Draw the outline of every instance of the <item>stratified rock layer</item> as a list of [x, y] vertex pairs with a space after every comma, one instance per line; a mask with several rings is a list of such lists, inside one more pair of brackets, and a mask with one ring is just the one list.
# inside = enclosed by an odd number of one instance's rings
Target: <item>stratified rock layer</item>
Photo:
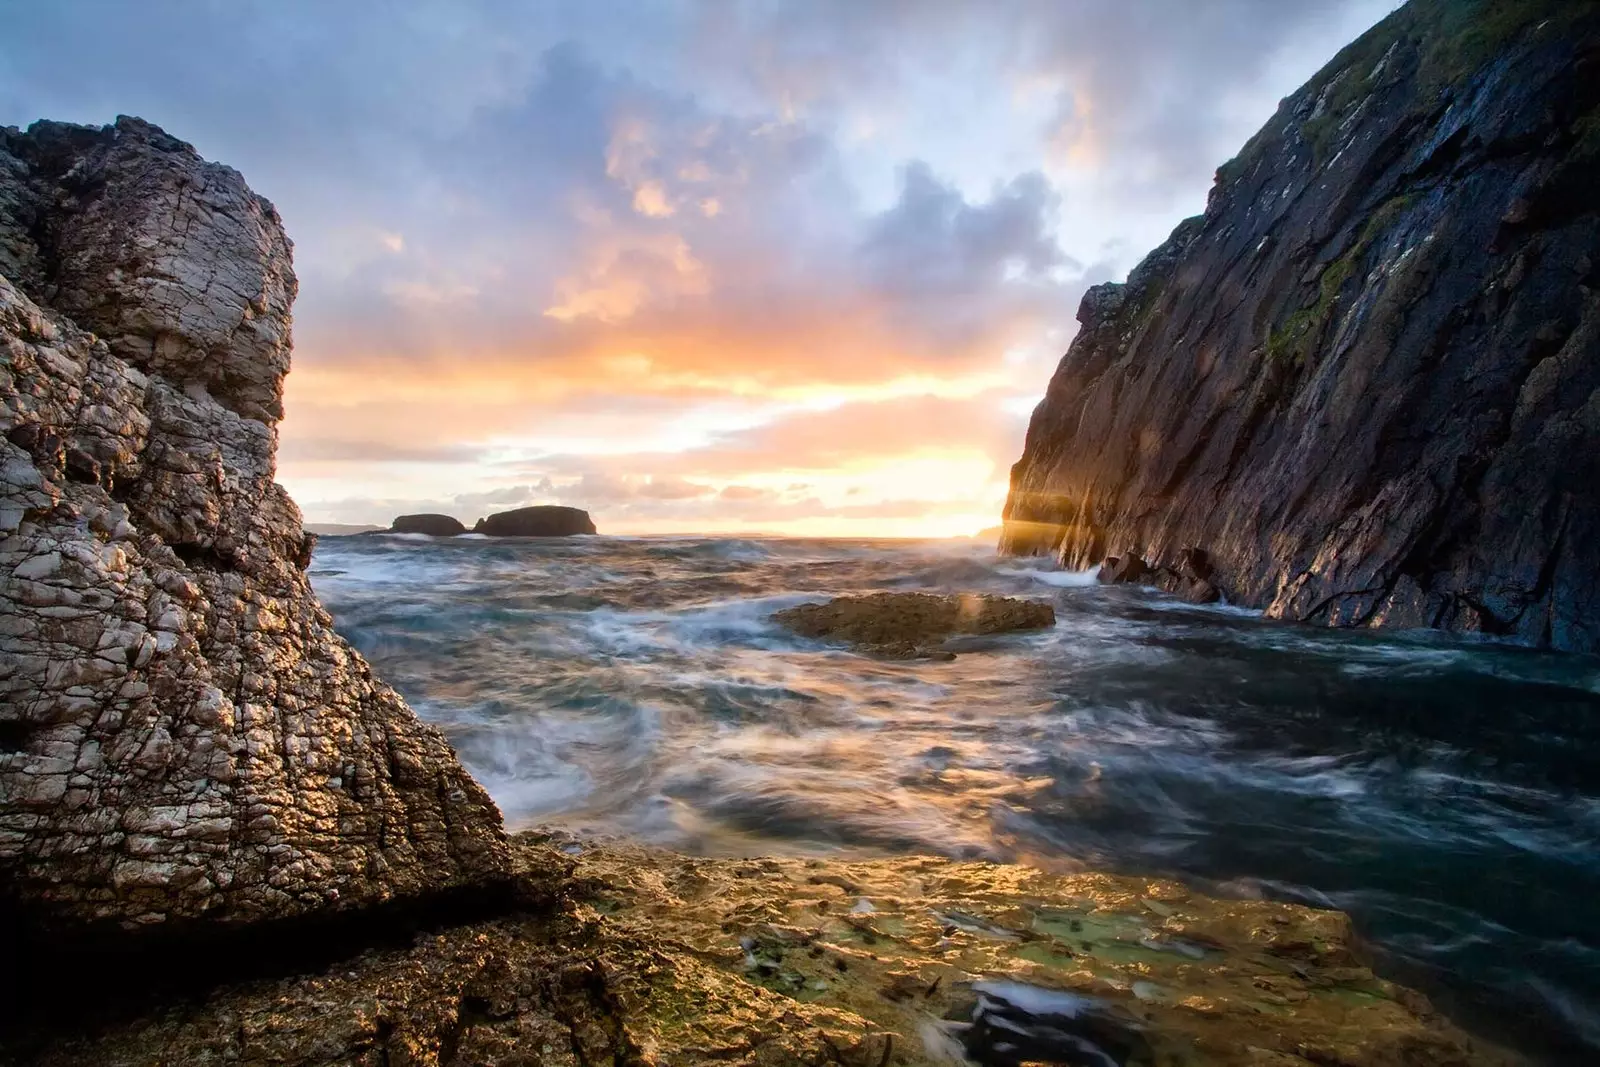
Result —
[[[1056, 876], [1025, 868], [922, 857], [861, 862], [697, 859], [640, 847], [559, 839], [572, 875], [527, 888], [529, 897], [555, 893], [557, 904], [420, 936], [410, 946], [376, 949], [314, 975], [243, 984], [111, 1026], [80, 1025], [43, 1042], [0, 1047], [13, 1061], [40, 1065], [271, 1064], [281, 1067], [507, 1067], [609, 1064], [742, 1065], [1125, 1064], [1129, 1067], [1511, 1067], [1515, 1059], [1471, 1039], [1434, 1013], [1424, 997], [1375, 977], [1355, 956], [1346, 918], [1277, 902], [1209, 900], [1167, 881], [1099, 875]], [[526, 869], [547, 872], [560, 857], [530, 834], [515, 845]]]
[[1075, 569], [1115, 556], [1178, 575], [1184, 550], [1200, 551], [1213, 567], [1207, 579], [1233, 602], [1267, 608], [1269, 615], [1341, 625], [1429, 626], [1502, 635], [1540, 647], [1600, 650], [1600, 290], [1600, 6], [1551, 0], [1414, 0], [1337, 56], [1221, 171], [1204, 215], [1187, 221], [1123, 283], [1092, 288], [1078, 313], [1082, 327], [1035, 413], [1006, 507], [1005, 551], [1054, 554]]
[[51, 123], [0, 133], [0, 252], [9, 280], [0, 277], [0, 759], [0, 894], [39, 930], [97, 922], [178, 927], [201, 918], [239, 924], [428, 895], [503, 879], [509, 862], [498, 811], [436, 730], [422, 723], [334, 631], [304, 575], [312, 543], [290, 498], [274, 481], [275, 421], [287, 366], [294, 276], [278, 215], [231, 170], [202, 161], [190, 147], [135, 119], [102, 130]]

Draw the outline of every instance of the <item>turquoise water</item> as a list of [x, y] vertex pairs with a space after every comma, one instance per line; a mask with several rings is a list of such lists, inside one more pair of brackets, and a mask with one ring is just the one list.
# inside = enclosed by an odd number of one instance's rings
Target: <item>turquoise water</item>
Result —
[[[1112, 587], [970, 543], [753, 539], [445, 540], [383, 536], [323, 539], [312, 562], [312, 581], [342, 631], [426, 718], [442, 727], [513, 826], [555, 822], [707, 853], [940, 853], [1066, 868], [1097, 867], [1174, 875], [1215, 893], [1272, 896], [1349, 911], [1387, 974], [1427, 990], [1454, 1018], [1554, 1062], [1600, 1062], [1600, 662], [1417, 634], [1346, 633], [1287, 625], [1228, 607], [1193, 608], [1149, 590]], [[880, 662], [784, 633], [768, 616], [792, 603], [883, 589], [996, 592], [1052, 600], [1059, 620], [1050, 632], [964, 641], [954, 662]]]

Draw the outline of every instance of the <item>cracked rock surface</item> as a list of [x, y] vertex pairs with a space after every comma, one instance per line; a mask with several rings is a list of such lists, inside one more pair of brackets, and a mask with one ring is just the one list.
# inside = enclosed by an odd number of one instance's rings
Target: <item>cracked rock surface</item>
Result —
[[1343, 626], [1422, 626], [1495, 635], [1540, 647], [1600, 651], [1600, 200], [1600, 8], [1557, 1], [1413, 0], [1343, 51], [1295, 95], [1219, 174], [1204, 215], [1186, 221], [1122, 283], [1091, 288], [1078, 313], [1082, 327], [1034, 413], [1006, 506], [1005, 552], [1053, 555], [1077, 570], [1114, 557], [1160, 574], [1180, 574], [1184, 554], [1204, 553], [1212, 592], [1279, 617]]
[[274, 481], [275, 426], [288, 367], [293, 270], [278, 214], [237, 175], [142, 121], [125, 118], [104, 129], [49, 123], [0, 132], [0, 519], [0, 885], [6, 901], [44, 929], [102, 923], [138, 928], [205, 920], [242, 924], [430, 895], [503, 880], [510, 864], [496, 806], [462, 768], [441, 733], [422, 722], [334, 631], [304, 575], [311, 547], [296, 506]]

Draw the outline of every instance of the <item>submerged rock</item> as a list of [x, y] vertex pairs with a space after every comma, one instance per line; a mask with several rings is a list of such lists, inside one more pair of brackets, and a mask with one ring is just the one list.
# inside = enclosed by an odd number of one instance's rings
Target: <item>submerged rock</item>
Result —
[[467, 532], [466, 528], [459, 520], [447, 515], [425, 513], [399, 516], [394, 519], [387, 532], [421, 534], [429, 536], [443, 537], [456, 536]]
[[1517, 1061], [1451, 1027], [1420, 995], [1377, 978], [1358, 960], [1346, 917], [1287, 904], [1207, 899], [1168, 881], [1089, 875], [1057, 876], [1026, 868], [923, 857], [855, 862], [692, 858], [634, 845], [531, 833], [515, 840], [525, 898], [546, 902], [505, 916], [418, 935], [409, 945], [376, 948], [302, 976], [243, 983], [105, 1024], [79, 1013], [62, 1036], [24, 1035], [0, 1052], [35, 1065], [265, 1062], [290, 1067], [400, 1063], [425, 1067], [652, 1063], [919, 1065], [1053, 1063], [1158, 1067], [1336, 1064], [1346, 1067], [1502, 1067]]
[[473, 531], [490, 536], [544, 537], [582, 535], [592, 535], [598, 532], [588, 512], [576, 508], [550, 505], [526, 507], [492, 515], [477, 522]]
[[294, 504], [272, 477], [295, 280], [278, 214], [231, 169], [202, 161], [191, 147], [134, 118], [103, 129], [45, 122], [0, 136], [0, 434], [0, 907], [57, 951], [61, 935], [115, 925], [176, 936], [197, 925], [231, 927], [485, 888], [506, 877], [509, 860], [498, 811], [434, 727], [425, 725], [334, 630], [305, 576], [312, 544]]
[[972, 594], [947, 596], [919, 593], [879, 593], [858, 597], [840, 597], [823, 604], [806, 604], [776, 612], [772, 618], [804, 637], [840, 639], [887, 658], [907, 658], [940, 654], [936, 647], [947, 638], [960, 634], [983, 635], [1049, 627], [1055, 623], [1054, 609], [1047, 603], [997, 596]]
[[1186, 221], [1122, 283], [1091, 288], [1078, 312], [1081, 328], [1034, 413], [1006, 506], [1005, 552], [1052, 555], [1078, 570], [1115, 556], [1173, 569], [1185, 547], [1205, 549], [1214, 572], [1191, 578], [1272, 616], [1342, 626], [1425, 626], [1498, 635], [1536, 646], [1600, 651], [1600, 212], [1600, 5], [1559, 0], [1412, 0], [1342, 52], [1295, 95], [1218, 175], [1204, 214]]

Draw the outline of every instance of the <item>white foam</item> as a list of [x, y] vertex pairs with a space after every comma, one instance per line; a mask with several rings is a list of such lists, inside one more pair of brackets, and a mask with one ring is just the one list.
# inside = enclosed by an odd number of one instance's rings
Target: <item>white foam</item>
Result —
[[975, 992], [999, 999], [1028, 1014], [1039, 1016], [1053, 1014], [1073, 1019], [1100, 1006], [1100, 1002], [1094, 998], [1059, 990], [1049, 989], [1009, 980], [991, 979], [972, 983]]

